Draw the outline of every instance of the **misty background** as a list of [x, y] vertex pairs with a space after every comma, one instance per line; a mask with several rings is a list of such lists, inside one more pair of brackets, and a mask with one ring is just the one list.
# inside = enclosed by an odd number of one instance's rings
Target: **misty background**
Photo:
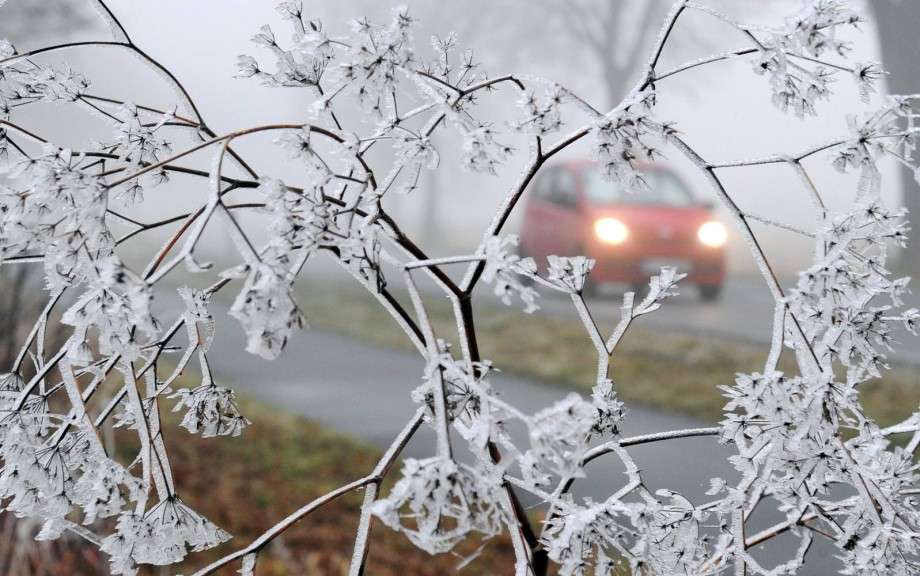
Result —
[[[456, 31], [461, 48], [473, 48], [475, 57], [490, 74], [509, 73], [542, 77], [566, 85], [600, 109], [610, 109], [644, 71], [647, 49], [671, 3], [666, 0], [571, 1], [469, 0], [448, 2], [406, 1], [419, 24], [416, 40], [421, 57], [430, 58], [427, 37]], [[300, 89], [263, 88], [257, 81], [235, 78], [237, 54], [250, 54], [265, 63], [273, 57], [249, 41], [262, 23], [270, 23], [282, 46], [290, 39], [289, 28], [274, 11], [274, 1], [213, 0], [141, 2], [114, 0], [111, 6], [138, 44], [176, 74], [198, 104], [210, 127], [217, 133], [266, 123], [307, 121], [311, 96]], [[801, 120], [777, 110], [771, 103], [767, 77], [754, 75], [749, 57], [702, 67], [659, 83], [658, 119], [672, 121], [704, 158], [717, 161], [773, 154], [795, 142], [804, 147], [847, 135], [846, 114], [874, 110], [881, 96], [863, 105], [852, 82], [839, 74], [831, 101], [819, 103], [819, 117]], [[442, 154], [439, 170], [424, 174], [420, 188], [407, 196], [390, 195], [386, 209], [431, 255], [472, 251], [499, 200], [515, 180], [528, 152], [524, 139], [515, 140], [517, 154], [496, 177], [469, 173], [458, 166], [459, 139], [444, 131], [435, 138]], [[0, 11], [0, 34], [10, 38], [20, 51], [60, 41], [108, 38], [99, 17], [77, 0], [16, 0]], [[166, 109], [179, 102], [159, 77], [126, 52], [108, 47], [89, 47], [43, 57], [47, 62], [67, 62], [91, 79], [94, 92]], [[723, 172], [724, 182], [744, 211], [805, 229], [813, 226], [813, 210], [794, 173], [784, 165]], [[708, 15], [690, 11], [661, 59], [665, 68], [712, 53], [746, 47], [746, 39]], [[876, 12], [897, 23], [920, 12], [917, 3], [880, 0], [861, 4], [868, 21], [852, 37], [852, 62], [881, 61], [888, 66], [876, 22]], [[77, 147], [88, 140], [109, 138], [109, 124], [93, 117], [55, 116], [54, 107], [44, 106], [31, 124], [56, 141]], [[393, 3], [371, 0], [310, 1], [305, 8], [311, 18], [322, 19], [329, 31], [346, 30], [350, 19], [365, 15], [377, 22], [388, 21]], [[810, 262], [811, 241], [798, 235], [754, 224], [767, 252], [783, 276], [789, 277]], [[797, 0], [719, 0], [708, 3], [732, 17], [757, 24], [777, 25], [800, 4]], [[299, 178], [266, 136], [235, 143], [263, 174], [295, 180]], [[834, 171], [825, 153], [807, 165], [832, 207], [846, 205], [854, 191], [853, 180]], [[158, 204], [167, 214], [202, 202], [203, 189], [193, 181], [178, 181], [152, 191], [163, 201], [143, 203], [145, 215]], [[903, 205], [905, 191], [914, 192], [913, 178], [887, 160], [883, 167], [885, 202]], [[681, 156], [664, 149], [664, 162], [680, 172], [700, 200], [713, 199], [705, 180]], [[517, 95], [506, 88], [487, 95], [480, 101], [487, 113], [510, 118]], [[754, 271], [747, 248], [734, 233], [729, 241], [729, 273], [745, 275]], [[221, 261], [227, 243], [218, 229], [202, 245], [207, 256]], [[560, 160], [590, 156], [587, 143], [571, 147]], [[896, 87], [904, 93], [916, 79], [902, 74]], [[913, 34], [894, 40], [916, 52]], [[572, 111], [566, 130], [577, 128], [582, 119]], [[137, 251], [149, 251], [149, 245], [134, 244]], [[178, 150], [191, 141], [175, 141]], [[358, 122], [362, 119], [353, 114], [346, 122]], [[200, 166], [208, 157], [193, 158]], [[163, 239], [150, 234], [149, 242]]]

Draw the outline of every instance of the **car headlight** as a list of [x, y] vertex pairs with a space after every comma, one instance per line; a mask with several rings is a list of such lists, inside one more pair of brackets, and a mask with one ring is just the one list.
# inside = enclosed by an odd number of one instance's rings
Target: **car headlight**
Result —
[[619, 220], [611, 217], [605, 217], [595, 221], [594, 226], [594, 232], [598, 239], [607, 244], [616, 245], [624, 243], [629, 235], [629, 231], [625, 224]]
[[716, 248], [723, 246], [726, 242], [728, 237], [727, 231], [724, 225], [718, 222], [712, 221], [708, 221], [701, 225], [697, 233], [698, 240], [703, 244], [709, 247]]

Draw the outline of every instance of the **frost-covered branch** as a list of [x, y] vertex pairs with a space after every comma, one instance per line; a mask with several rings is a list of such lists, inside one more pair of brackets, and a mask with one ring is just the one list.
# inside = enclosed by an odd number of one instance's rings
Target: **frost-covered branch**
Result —
[[[798, 116], [817, 115], [837, 75], [848, 75], [868, 100], [882, 71], [872, 63], [848, 63], [839, 31], [861, 20], [844, 0], [808, 0], [801, 11], [773, 27], [745, 25], [691, 0], [676, 1], [647, 60], [647, 71], [619, 104], [606, 112], [556, 82], [517, 74], [490, 75], [450, 36], [433, 39], [430, 55], [413, 43], [414, 18], [402, 8], [385, 25], [359, 19], [342, 35], [307, 17], [298, 1], [278, 5], [295, 34], [287, 46], [265, 25], [252, 40], [276, 59], [271, 67], [248, 55], [238, 57], [240, 75], [274, 87], [305, 90], [312, 99], [311, 120], [243, 128], [217, 135], [177, 76], [137, 45], [105, 1], [94, 0], [114, 39], [52, 45], [24, 53], [0, 40], [0, 264], [43, 265], [50, 298], [0, 382], [0, 500], [10, 513], [42, 519], [42, 539], [73, 530], [111, 556], [112, 573], [134, 574], [141, 565], [169, 565], [231, 537], [182, 501], [171, 467], [159, 416], [167, 401], [182, 414], [182, 432], [211, 437], [244, 436], [250, 422], [239, 410], [231, 384], [215, 380], [209, 355], [216, 326], [208, 307], [210, 295], [225, 289], [236, 290], [230, 313], [246, 333], [246, 350], [272, 360], [306, 324], [294, 288], [310, 258], [331, 258], [382, 305], [425, 361], [420, 384], [409, 400], [418, 411], [369, 474], [307, 503], [252, 542], [197, 572], [202, 575], [236, 563], [251, 576], [263, 547], [307, 515], [344, 494], [365, 489], [349, 574], [363, 574], [375, 518], [430, 553], [445, 553], [474, 535], [510, 534], [519, 576], [544, 575], [555, 562], [561, 574], [612, 574], [793, 574], [809, 562], [814, 538], [831, 540], [850, 575], [912, 574], [918, 562], [915, 451], [920, 444], [918, 418], [882, 429], [861, 409], [859, 387], [884, 373], [895, 324], [915, 333], [920, 313], [901, 306], [908, 279], [894, 279], [886, 267], [888, 247], [907, 241], [905, 215], [882, 205], [878, 162], [887, 156], [910, 167], [915, 135], [914, 95], [890, 98], [876, 113], [851, 118], [842, 138], [762, 158], [716, 162], [702, 157], [673, 123], [657, 117], [659, 81], [732, 59], [745, 59], [767, 82], [773, 104]], [[646, 297], [624, 296], [619, 324], [606, 332], [583, 295], [595, 262], [579, 254], [552, 256], [544, 263], [520, 256], [506, 226], [532, 181], [556, 154], [587, 140], [603, 174], [629, 191], [646, 187], [641, 167], [667, 149], [683, 155], [704, 175], [746, 242], [774, 301], [771, 346], [762, 371], [740, 374], [734, 384], [720, 386], [728, 400], [719, 426], [621, 437], [626, 411], [616, 394], [616, 350], [634, 322], [660, 309], [683, 277], [667, 267], [651, 278]], [[571, 395], [530, 415], [503, 399], [478, 339], [473, 294], [484, 283], [504, 302], [536, 313], [542, 290], [566, 293], [596, 352], [597, 371], [591, 396]], [[506, 190], [478, 245], [464, 252], [432, 259], [384, 208], [385, 197], [425, 194], [420, 175], [444, 162], [433, 136], [444, 131], [461, 139], [463, 167], [491, 175], [504, 170], [516, 152], [509, 143], [520, 134], [529, 145], [521, 176]], [[650, 491], [629, 450], [637, 445], [711, 436], [732, 447], [736, 479], [712, 478], [708, 502], [696, 503], [671, 490]], [[78, 48], [130, 51], [156, 70], [178, 101], [137, 105], [94, 91], [82, 73], [44, 62]], [[803, 228], [742, 211], [723, 182], [722, 171], [769, 164], [789, 166], [814, 207], [815, 225]], [[660, 70], [660, 61], [687, 11], [701, 11], [746, 37], [751, 46]], [[68, 150], [20, 121], [20, 109], [45, 102], [76, 110], [110, 126], [112, 138]], [[789, 291], [782, 288], [750, 222], [790, 231], [815, 241], [814, 261]], [[231, 146], [238, 139], [269, 133], [300, 176], [290, 182], [262, 174]], [[171, 177], [200, 183], [197, 208], [148, 220], [115, 204], [141, 209]], [[832, 211], [806, 166], [824, 154], [839, 171], [856, 173], [853, 205]], [[588, 463], [603, 455], [620, 460], [626, 480], [600, 503], [572, 495], [574, 481], [589, 476]], [[423, 274], [451, 304], [459, 351], [452, 350], [427, 314], [432, 295], [416, 285]], [[213, 229], [231, 239], [238, 264], [220, 271], [198, 259], [197, 245]], [[431, 457], [403, 460], [392, 488], [382, 491], [404, 446], [425, 425], [435, 430]], [[100, 442], [99, 429], [112, 423], [137, 437], [135, 458], [124, 462]], [[151, 232], [177, 225], [136, 273], [120, 257]], [[518, 96], [517, 109], [495, 124], [480, 115], [480, 102], [498, 89]], [[782, 565], [767, 570], [752, 547], [780, 535], [793, 535]], [[764, 531], [750, 533], [754, 510], [772, 506], [787, 519]], [[181, 264], [207, 287], [172, 291], [163, 286]], [[150, 305], [154, 295], [181, 300], [182, 312], [162, 323]], [[548, 507], [540, 534], [520, 503], [524, 492]], [[45, 334], [52, 323], [69, 338], [59, 350], [46, 350]], [[202, 382], [190, 388], [176, 388], [196, 357]], [[247, 213], [260, 213], [268, 219], [263, 235], [253, 235]], [[779, 373], [779, 357], [788, 349], [796, 362], [792, 374]], [[210, 166], [187, 166], [205, 149], [214, 152]], [[411, 308], [394, 296], [393, 285], [408, 289]], [[192, 136], [192, 144], [174, 150], [172, 135]], [[889, 436], [911, 434], [906, 448], [895, 447]], [[510, 426], [525, 430], [523, 441], [508, 435]], [[459, 283], [445, 269], [465, 267]], [[229, 204], [230, 191], [246, 197]]]

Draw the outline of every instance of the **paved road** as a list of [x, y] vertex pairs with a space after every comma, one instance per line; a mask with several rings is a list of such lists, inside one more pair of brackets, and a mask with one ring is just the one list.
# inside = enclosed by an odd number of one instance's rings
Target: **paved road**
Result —
[[[292, 340], [280, 359], [269, 362], [243, 352], [244, 344], [241, 332], [235, 322], [219, 315], [217, 319], [221, 328], [210, 355], [217, 377], [223, 376], [236, 388], [285, 410], [299, 414], [381, 447], [386, 446], [416, 410], [408, 395], [420, 382], [423, 366], [421, 358], [414, 354], [379, 348], [336, 335], [317, 331], [305, 331]], [[678, 491], [696, 502], [704, 501], [709, 479], [716, 476], [731, 479], [734, 475], [725, 458], [729, 451], [711, 437], [683, 439], [637, 447], [630, 450], [651, 490], [665, 487]], [[568, 391], [497, 373], [493, 381], [494, 387], [506, 399], [524, 411], [533, 412], [565, 397]], [[710, 425], [687, 417], [631, 406], [622, 431], [626, 435]], [[614, 457], [593, 462], [589, 470], [590, 479], [577, 484], [576, 494], [602, 500], [625, 483], [623, 470]], [[424, 457], [434, 454], [435, 442], [433, 431], [424, 428], [406, 449], [407, 456]], [[823, 563], [813, 571], [802, 571], [801, 575], [834, 573]], [[776, 522], [778, 517], [764, 517], [752, 529], [756, 530]]]
[[[417, 407], [408, 396], [420, 383], [424, 366], [420, 356], [364, 344], [338, 335], [311, 330], [298, 335], [278, 360], [269, 362], [242, 352], [244, 343], [237, 326], [222, 321], [223, 326], [209, 356], [217, 376], [223, 375], [237, 388], [278, 406], [380, 446], [386, 446], [414, 413]], [[714, 438], [690, 438], [646, 448], [636, 448], [637, 463], [645, 470], [655, 488], [668, 487], [701, 496], [711, 477], [729, 473], [721, 457], [724, 453]], [[526, 412], [534, 412], [564, 398], [568, 391], [497, 373], [492, 383], [504, 399]], [[622, 432], [628, 435], [707, 425], [693, 419], [639, 407], [631, 407]], [[435, 443], [433, 432], [425, 428], [408, 448], [407, 453], [418, 457], [432, 455]], [[623, 479], [615, 474], [615, 468], [605, 469], [601, 464], [596, 472], [614, 484]], [[672, 467], [690, 472], [673, 482], [668, 476]], [[596, 497], [610, 492], [605, 488], [592, 493]]]

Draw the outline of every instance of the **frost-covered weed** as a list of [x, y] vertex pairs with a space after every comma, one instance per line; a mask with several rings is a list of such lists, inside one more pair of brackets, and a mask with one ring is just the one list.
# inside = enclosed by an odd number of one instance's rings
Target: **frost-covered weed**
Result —
[[[236, 290], [230, 313], [242, 326], [250, 353], [274, 359], [306, 324], [293, 288], [308, 258], [331, 257], [386, 306], [426, 361], [413, 397], [419, 409], [371, 472], [290, 514], [253, 543], [199, 570], [204, 575], [239, 560], [241, 574], [254, 574], [258, 552], [297, 521], [339, 494], [366, 489], [350, 574], [362, 574], [373, 517], [431, 553], [448, 553], [464, 540], [510, 534], [517, 575], [544, 574], [549, 560], [564, 574], [793, 574], [813, 560], [812, 541], [831, 541], [847, 575], [904, 575], [918, 573], [920, 517], [914, 452], [920, 444], [920, 414], [883, 429], [861, 409], [860, 385], [884, 375], [896, 325], [916, 333], [920, 312], [902, 307], [908, 279], [894, 278], [885, 265], [890, 248], [907, 242], [906, 214], [881, 202], [879, 160], [891, 156], [910, 167], [915, 135], [913, 96], [889, 98], [877, 112], [850, 120], [840, 140], [752, 161], [715, 162], [702, 158], [655, 108], [669, 77], [728, 58], [723, 53], [663, 71], [659, 58], [684, 12], [702, 11], [743, 32], [750, 43], [734, 52], [768, 81], [769, 101], [797, 116], [819, 114], [836, 78], [849, 76], [867, 101], [883, 71], [873, 63], [848, 64], [840, 31], [861, 21], [845, 0], [807, 0], [801, 11], [772, 28], [748, 27], [692, 1], [678, 0], [664, 24], [644, 77], [613, 110], [601, 111], [553, 81], [484, 72], [453, 34], [431, 40], [431, 51], [414, 45], [414, 17], [401, 7], [386, 24], [356, 19], [345, 33], [306, 18], [301, 2], [283, 2], [277, 10], [294, 31], [289, 43], [263, 25], [252, 40], [275, 59], [271, 66], [250, 55], [238, 56], [239, 75], [275, 87], [305, 89], [312, 97], [311, 122], [261, 126], [216, 135], [176, 79], [165, 74], [180, 101], [133, 103], [98, 95], [86, 76], [0, 41], [0, 258], [4, 266], [43, 264], [49, 300], [13, 364], [0, 375], [0, 502], [8, 513], [42, 520], [41, 539], [53, 539], [70, 529], [110, 555], [113, 574], [135, 574], [141, 564], [168, 565], [230, 537], [182, 501], [172, 473], [159, 419], [160, 402], [171, 397], [187, 431], [210, 436], [238, 436], [250, 422], [239, 411], [232, 389], [215, 384], [208, 359], [216, 327], [208, 302], [217, 290]], [[618, 398], [610, 357], [634, 320], [659, 309], [676, 291], [683, 274], [668, 267], [650, 279], [646, 297], [624, 296], [621, 321], [610, 334], [600, 332], [583, 297], [595, 261], [578, 254], [551, 256], [546, 263], [520, 256], [504, 225], [534, 176], [552, 156], [585, 137], [605, 175], [631, 191], [645, 186], [640, 163], [654, 160], [662, 149], [685, 156], [705, 174], [747, 241], [776, 302], [772, 349], [764, 365], [721, 385], [728, 402], [719, 426], [623, 438], [620, 431], [628, 412]], [[470, 295], [482, 280], [509, 306], [519, 299], [527, 313], [538, 310], [539, 287], [568, 295], [597, 353], [597, 377], [591, 398], [573, 394], [531, 415], [509, 404], [490, 380], [492, 364], [480, 356]], [[494, 175], [511, 163], [515, 137], [531, 142], [524, 175], [507, 194], [479, 244], [470, 253], [430, 260], [384, 209], [383, 198], [394, 193], [425, 194], [419, 175], [443, 164], [433, 134], [451, 132], [461, 140], [464, 167]], [[814, 260], [787, 293], [780, 287], [746, 220], [721, 182], [720, 169], [753, 164], [785, 165], [799, 176], [815, 208]], [[711, 436], [732, 447], [737, 478], [712, 478], [708, 502], [694, 502], [671, 490], [650, 491], [628, 447], [691, 436]], [[20, 123], [20, 109], [45, 101], [90, 112], [113, 128], [110, 140], [64, 149]], [[156, 187], [173, 178], [203, 179], [200, 209], [154, 222], [125, 217], [120, 206], [143, 207]], [[272, 132], [280, 154], [305, 174], [290, 183], [255, 171], [233, 147], [235, 139]], [[816, 157], [854, 174], [855, 201], [842, 211], [828, 211], [804, 164]], [[459, 342], [456, 352], [435, 332], [414, 279], [428, 274], [454, 304]], [[601, 502], [572, 495], [573, 482], [591, 476], [590, 462], [603, 456], [620, 460], [627, 480]], [[131, 270], [119, 254], [133, 238], [176, 221], [183, 223], [142, 270]], [[241, 263], [214, 273], [194, 253], [204, 230], [215, 226], [228, 234]], [[382, 481], [420, 426], [434, 428], [438, 444], [428, 458], [404, 460], [393, 488], [381, 495]], [[478, 103], [493, 90], [515, 91], [518, 110], [499, 124], [478, 116]], [[120, 463], [101, 438], [108, 420], [137, 436], [137, 458]], [[129, 51], [159, 68], [100, 0], [94, 0], [116, 38], [99, 46]], [[161, 290], [159, 281], [181, 264], [213, 284], [203, 289]], [[751, 546], [786, 534], [783, 563], [766, 569]], [[45, 334], [60, 302], [70, 302], [56, 326], [70, 335], [60, 350], [45, 350]], [[267, 218], [265, 243], [254, 243], [239, 213], [257, 210]], [[748, 534], [752, 511], [770, 507], [784, 519], [761, 533]], [[523, 492], [547, 504], [543, 527], [533, 526], [518, 498]], [[173, 390], [174, 382], [196, 355], [203, 380], [196, 388]], [[153, 294], [183, 304], [176, 318], [153, 318]], [[203, 147], [215, 151], [212, 164], [199, 170], [178, 162]], [[390, 295], [389, 284], [403, 281], [410, 292], [411, 312]], [[784, 349], [797, 360], [794, 372], [779, 373], [777, 360]], [[339, 101], [357, 101], [363, 118], [341, 117]], [[230, 204], [224, 196], [232, 191], [248, 195], [246, 203]], [[183, 150], [172, 143], [185, 135], [201, 141]], [[168, 375], [162, 362], [167, 351], [179, 354]], [[457, 265], [467, 268], [459, 282], [443, 270]], [[75, 45], [63, 44], [42, 53], [60, 56]], [[895, 433], [910, 435], [906, 447], [890, 442]], [[513, 426], [527, 431], [520, 443], [508, 432]], [[390, 147], [372, 163], [367, 152]]]

